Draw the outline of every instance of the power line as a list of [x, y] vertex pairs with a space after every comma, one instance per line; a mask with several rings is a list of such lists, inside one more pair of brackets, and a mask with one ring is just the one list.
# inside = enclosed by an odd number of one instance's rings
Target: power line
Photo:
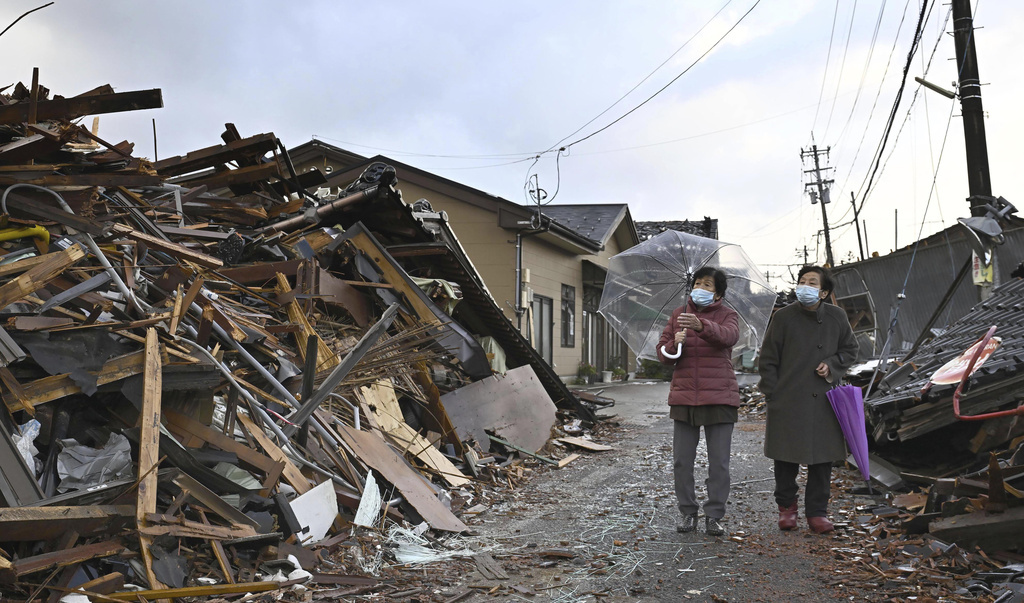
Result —
[[828, 67], [830, 59], [839, 7], [839, 0], [836, 0], [835, 8], [830, 35], [829, 45], [826, 56], [825, 66], [822, 78], [822, 84], [819, 93], [819, 97], [816, 110], [811, 129], [813, 131], [817, 121], [823, 95], [827, 80], [828, 71]]
[[896, 97], [885, 128], [882, 140], [877, 153], [874, 167], [871, 172], [867, 185], [863, 192], [858, 212], [862, 211], [864, 203], [870, 192], [872, 184], [880, 166], [883, 151], [892, 129], [902, 96], [913, 57], [919, 45], [923, 31], [924, 19], [930, 2], [926, 1], [922, 3], [918, 22], [912, 44], [909, 51], [900, 86], [896, 93]]
[[[942, 38], [943, 33], [951, 15], [952, 9], [948, 9], [939, 34], [936, 39], [923, 72], [924, 78], [930, 73], [930, 69]], [[921, 86], [918, 86], [915, 90], [910, 104], [907, 109], [903, 122], [900, 129], [897, 133], [894, 143], [894, 147], [899, 140], [906, 123], [908, 122], [921, 92]], [[847, 176], [843, 183], [848, 179], [854, 168], [865, 138], [867, 129], [865, 127], [865, 133], [862, 137], [850, 166]], [[894, 151], [890, 151], [889, 155], [883, 164], [880, 173], [884, 173], [885, 168]], [[838, 219], [841, 221], [849, 215], [849, 209]], [[929, 14], [934, 6], [934, 2], [929, 10]], [[840, 194], [845, 193], [845, 183], [844, 189]], [[927, 103], [927, 96], [924, 97]], [[863, 186], [863, 180], [860, 185]], [[867, 174], [864, 175], [866, 180]]]
[[546, 152], [549, 152], [557, 147], [563, 142], [578, 133], [617, 105], [628, 96], [649, 79], [658, 71], [680, 52], [692, 41], [727, 7], [731, 4], [732, 0], [727, 0], [725, 4], [699, 29], [667, 58], [639, 82], [605, 109], [584, 124], [549, 147]]
[[[878, 35], [887, 2], [883, 2], [880, 8], [876, 21], [868, 53], [866, 58], [857, 90], [849, 115], [839, 135], [836, 139], [836, 144], [841, 140], [853, 118], [862, 91], [868, 74], [870, 65], [873, 57], [873, 53], [877, 43]], [[904, 11], [904, 18], [901, 19], [890, 55], [890, 60], [896, 48], [896, 44], [905, 18], [906, 9], [909, 5], [910, 0], [907, 0]], [[888, 61], [882, 77], [883, 82], [888, 71], [889, 63]], [[876, 103], [878, 97], [876, 94]]]
[[408, 156], [434, 158], [467, 159], [494, 159], [519, 157], [528, 160], [540, 152], [526, 152], [506, 154], [467, 154], [455, 155], [422, 153], [392, 149], [377, 146], [365, 145], [352, 142], [314, 134], [311, 138], [341, 143], [345, 145], [387, 152], [399, 156]]
[[833, 101], [825, 128], [825, 132], [826, 136], [835, 108], [835, 101], [837, 97], [845, 68], [845, 62], [849, 47], [856, 12], [857, 4], [856, 0], [854, 0], [852, 11], [842, 58], [840, 68], [839, 75], [837, 79], [836, 91], [833, 97]]
[[761, 0], [756, 0], [754, 4], [740, 17], [738, 21], [734, 24], [712, 45], [692, 63], [660, 89], [643, 101], [625, 113], [608, 124], [589, 134], [566, 145], [567, 148], [589, 139], [602, 132], [619, 122], [648, 103], [687, 73], [714, 49], [739, 26], [754, 9], [760, 4]]

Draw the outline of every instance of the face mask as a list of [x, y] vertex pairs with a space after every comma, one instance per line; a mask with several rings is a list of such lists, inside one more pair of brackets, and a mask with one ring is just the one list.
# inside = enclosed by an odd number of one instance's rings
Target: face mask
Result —
[[704, 307], [710, 304], [714, 301], [714, 294], [703, 289], [695, 288], [690, 292], [690, 297], [696, 306]]
[[798, 301], [805, 306], [812, 306], [820, 301], [819, 290], [818, 288], [802, 285], [800, 285], [795, 288], [795, 293]]

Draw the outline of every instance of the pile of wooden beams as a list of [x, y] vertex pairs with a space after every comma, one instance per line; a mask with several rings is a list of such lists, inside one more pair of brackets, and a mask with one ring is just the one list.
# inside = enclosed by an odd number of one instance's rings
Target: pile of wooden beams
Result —
[[[306, 192], [324, 181], [318, 172], [296, 174], [280, 141], [272, 133], [244, 136], [228, 123], [220, 144], [154, 162], [133, 156], [132, 142], [109, 143], [74, 121], [86, 115], [160, 107], [160, 90], [116, 93], [107, 85], [72, 98], [53, 97], [35, 80], [0, 93], [0, 397], [0, 595], [15, 600], [57, 600], [76, 590], [96, 600], [157, 599], [265, 591], [303, 581], [373, 590], [373, 578], [284, 570], [282, 583], [271, 578], [289, 556], [314, 571], [320, 556], [339, 555], [358, 544], [355, 525], [373, 528], [387, 521], [425, 522], [434, 531], [465, 532], [462, 516], [481, 512], [481, 488], [524, 476], [518, 456], [559, 464], [539, 452], [558, 416], [587, 411], [538, 361], [495, 304], [457, 245], [443, 239], [444, 223], [430, 230], [402, 199], [392, 170], [376, 168], [335, 198], [318, 199]], [[475, 303], [448, 315], [408, 275], [448, 279]], [[506, 346], [508, 375], [495, 374], [477, 338], [492, 337]], [[122, 594], [126, 582], [147, 590]], [[473, 333], [464, 324], [485, 325]]]

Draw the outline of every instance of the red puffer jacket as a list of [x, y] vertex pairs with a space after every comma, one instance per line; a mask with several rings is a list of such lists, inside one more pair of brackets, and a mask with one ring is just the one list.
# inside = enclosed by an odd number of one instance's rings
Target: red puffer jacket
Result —
[[[686, 306], [675, 309], [668, 324], [664, 329], [657, 346], [659, 360], [665, 364], [674, 364], [668, 405], [687, 405], [691, 406], [716, 405], [740, 406], [738, 386], [731, 359], [733, 345], [737, 342], [739, 334], [737, 313], [719, 300], [702, 309], [695, 306], [689, 299]], [[704, 329], [698, 333], [688, 328], [682, 354], [677, 361], [664, 357], [661, 352], [662, 345], [672, 354], [677, 349], [674, 341], [677, 330], [677, 317], [683, 312], [694, 314], [701, 320]]]

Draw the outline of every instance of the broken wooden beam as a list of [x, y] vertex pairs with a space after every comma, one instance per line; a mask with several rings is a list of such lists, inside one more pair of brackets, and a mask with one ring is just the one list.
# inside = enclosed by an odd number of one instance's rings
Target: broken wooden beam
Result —
[[121, 520], [135, 516], [135, 507], [131, 505], [120, 505], [116, 506], [57, 506], [0, 508], [0, 530], [4, 541], [18, 542], [25, 541], [51, 540], [72, 529], [84, 535], [96, 533], [106, 530], [115, 531], [121, 528]]
[[[156, 89], [48, 100], [36, 102], [36, 117], [38, 121], [63, 120], [70, 121], [83, 116], [157, 108], [163, 107], [161, 89]], [[30, 103], [17, 103], [0, 107], [0, 124], [17, 124], [29, 121]]]

